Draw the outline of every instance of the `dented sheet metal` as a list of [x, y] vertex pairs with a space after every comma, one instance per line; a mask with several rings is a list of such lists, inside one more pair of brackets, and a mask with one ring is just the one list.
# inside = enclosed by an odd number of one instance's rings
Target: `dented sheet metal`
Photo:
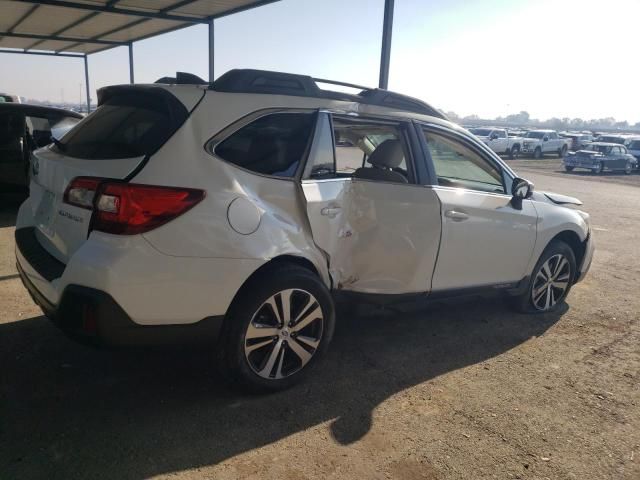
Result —
[[304, 182], [303, 189], [307, 202], [307, 211], [315, 242], [327, 255], [333, 283], [338, 289], [370, 293], [383, 293], [390, 294], [429, 291], [440, 239], [441, 222], [439, 201], [432, 189], [420, 186], [377, 182], [355, 179], [341, 179], [328, 181]]

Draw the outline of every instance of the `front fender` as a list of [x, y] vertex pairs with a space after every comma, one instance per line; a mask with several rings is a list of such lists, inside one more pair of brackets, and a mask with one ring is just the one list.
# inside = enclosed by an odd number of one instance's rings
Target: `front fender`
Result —
[[590, 230], [589, 215], [581, 211], [540, 201], [532, 201], [538, 215], [536, 234], [536, 240], [533, 254], [527, 271], [531, 272], [544, 250], [555, 237], [564, 232], [571, 232], [575, 234], [581, 242], [585, 242], [589, 236]]

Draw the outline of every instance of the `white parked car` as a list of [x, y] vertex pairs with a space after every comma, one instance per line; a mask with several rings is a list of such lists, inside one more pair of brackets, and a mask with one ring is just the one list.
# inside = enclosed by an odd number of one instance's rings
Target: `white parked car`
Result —
[[550, 130], [531, 130], [525, 135], [522, 141], [521, 153], [527, 155], [531, 155], [536, 159], [542, 158], [544, 154], [552, 153], [556, 154], [560, 157], [565, 157], [569, 149], [571, 141], [560, 137], [556, 131]]
[[34, 152], [29, 197], [19, 210], [15, 234], [17, 265], [25, 286], [50, 318], [77, 339], [115, 344], [175, 340], [188, 333], [216, 347], [223, 371], [245, 388], [276, 391], [301, 379], [326, 350], [335, 329], [334, 297], [393, 300], [498, 290], [512, 296], [520, 311], [549, 312], [559, 308], [573, 284], [581, 280], [589, 268], [594, 248], [587, 214], [569, 207], [580, 201], [551, 193], [533, 192], [533, 185], [517, 176], [491, 149], [423, 102], [384, 90], [366, 89], [354, 96], [320, 89], [312, 77], [238, 69], [224, 75], [212, 85], [125, 85], [100, 89], [98, 109], [53, 145]]
[[498, 128], [477, 127], [468, 130], [483, 142], [489, 146], [496, 153], [509, 156], [509, 158], [513, 159], [517, 158], [521, 149], [522, 139], [521, 137], [510, 136], [506, 129]]

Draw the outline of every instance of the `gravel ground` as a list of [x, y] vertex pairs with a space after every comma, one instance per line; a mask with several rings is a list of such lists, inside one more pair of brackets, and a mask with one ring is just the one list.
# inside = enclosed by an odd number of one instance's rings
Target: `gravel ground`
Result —
[[144, 478], [287, 479], [511, 479], [640, 479], [640, 301], [637, 294], [640, 277], [640, 187], [640, 176], [606, 175], [600, 177], [563, 173], [556, 158], [539, 161], [519, 160], [510, 163], [538, 187], [582, 198], [593, 219], [597, 250], [590, 276], [573, 290], [562, 314], [542, 316], [515, 315], [499, 300], [474, 298], [415, 306], [400, 311], [362, 309], [359, 316], [339, 321], [334, 343], [325, 362], [310, 381], [287, 392], [266, 396], [241, 396], [226, 389], [210, 372], [210, 353], [199, 351], [100, 351], [77, 345], [63, 336], [39, 312], [17, 279], [13, 257], [13, 206], [4, 204], [0, 217], [0, 479]]

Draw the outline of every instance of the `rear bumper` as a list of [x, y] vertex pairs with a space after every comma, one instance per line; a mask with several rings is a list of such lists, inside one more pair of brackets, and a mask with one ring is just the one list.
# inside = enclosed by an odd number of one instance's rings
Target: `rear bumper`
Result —
[[39, 305], [45, 315], [74, 340], [95, 345], [119, 346], [207, 343], [215, 342], [221, 329], [224, 317], [220, 316], [206, 318], [196, 323], [185, 325], [142, 325], [135, 323], [110, 295], [100, 290], [76, 285], [68, 285], [64, 290], [58, 305], [54, 305], [38, 290], [18, 263], [17, 268], [22, 281], [35, 303]]

